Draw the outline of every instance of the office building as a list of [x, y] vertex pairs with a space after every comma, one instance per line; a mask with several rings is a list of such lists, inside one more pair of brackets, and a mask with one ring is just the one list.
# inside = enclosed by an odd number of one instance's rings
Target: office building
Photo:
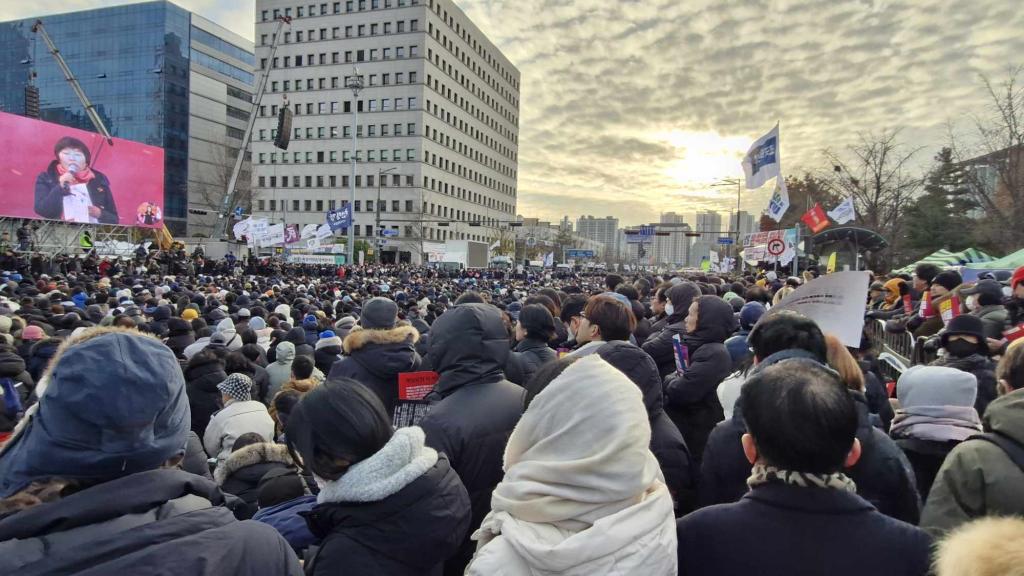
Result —
[[[199, 211], [221, 199], [241, 141], [251, 106], [254, 60], [252, 43], [213, 23], [170, 2], [162, 0], [41, 17], [47, 31], [112, 135], [165, 149], [164, 218], [173, 235], [209, 234], [211, 218], [188, 213], [190, 207]], [[30, 30], [36, 18], [0, 23], [0, 110], [25, 115], [25, 87], [34, 69], [39, 92], [41, 120], [94, 131], [83, 107], [41, 39]], [[248, 182], [249, 166], [243, 166], [244, 182]]]
[[[739, 211], [739, 242], [742, 242], [743, 237], [748, 234], [758, 231], [758, 221], [753, 214], [745, 211]], [[735, 212], [730, 214], [728, 226], [729, 231], [735, 233], [737, 230], [737, 217]]]
[[720, 213], [708, 210], [696, 213], [695, 231], [702, 234], [695, 239], [691, 247], [689, 261], [691, 267], [699, 267], [702, 260], [709, 258], [710, 252], [719, 249], [717, 241], [724, 231], [722, 217]]
[[690, 238], [684, 235], [692, 230], [686, 223], [683, 215], [673, 212], [662, 213], [659, 224], [668, 225], [659, 227], [658, 232], [668, 232], [670, 236], [655, 236], [654, 252], [657, 263], [667, 265], [671, 267], [684, 267], [689, 265], [689, 258]]
[[[504, 222], [514, 220], [517, 192], [520, 73], [451, 0], [349, 0], [309, 3], [292, 0], [256, 0], [256, 52], [259, 71], [269, 71], [267, 91], [260, 105], [253, 143], [255, 214], [273, 221], [299, 224], [324, 223], [326, 211], [347, 205], [354, 184], [353, 224], [357, 241], [381, 241], [383, 262], [420, 262], [424, 253], [442, 251], [445, 240], [471, 240], [491, 243], [498, 238]], [[287, 151], [274, 147], [278, 111], [286, 102], [294, 113], [291, 138]], [[275, 56], [270, 55], [278, 15], [292, 19], [284, 28]], [[357, 141], [356, 172], [352, 181], [350, 157], [354, 135]], [[358, 75], [364, 86], [356, 97], [348, 87]], [[380, 239], [381, 229], [397, 235]], [[348, 237], [345, 229], [337, 240]]]
[[619, 220], [611, 216], [602, 218], [598, 218], [588, 215], [578, 217], [576, 224], [576, 234], [582, 237], [602, 243], [605, 247], [604, 254], [608, 255], [619, 254], [620, 247], [619, 246], [620, 235], [619, 228]]

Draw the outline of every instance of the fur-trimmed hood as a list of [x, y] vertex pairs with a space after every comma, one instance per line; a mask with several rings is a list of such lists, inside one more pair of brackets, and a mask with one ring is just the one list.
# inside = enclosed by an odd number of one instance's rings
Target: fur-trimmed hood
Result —
[[400, 344], [407, 343], [414, 346], [420, 336], [418, 331], [410, 325], [399, 325], [393, 328], [381, 330], [371, 329], [363, 329], [357, 326], [349, 334], [345, 339], [343, 344], [345, 355], [351, 355], [353, 351], [359, 350], [371, 344], [377, 345]]
[[223, 485], [229, 476], [246, 467], [267, 462], [280, 463], [290, 467], [295, 465], [285, 445], [265, 442], [246, 446], [230, 454], [216, 469], [214, 473], [214, 479], [218, 485]]
[[1024, 551], [1019, 544], [1024, 535], [1024, 519], [1009, 517], [987, 517], [965, 524], [950, 534], [939, 544], [935, 558], [934, 572], [939, 576], [957, 576], [969, 574], [973, 576], [1000, 576], [1019, 573], [1020, 566], [1024, 566]]

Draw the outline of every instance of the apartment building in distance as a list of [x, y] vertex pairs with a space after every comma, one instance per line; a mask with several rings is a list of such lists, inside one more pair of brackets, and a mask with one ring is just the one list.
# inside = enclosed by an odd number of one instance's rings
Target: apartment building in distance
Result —
[[[353, 224], [357, 241], [381, 241], [383, 262], [422, 262], [424, 253], [442, 250], [445, 240], [496, 241], [503, 226], [515, 218], [517, 191], [520, 73], [451, 0], [346, 0], [327, 2], [288, 0], [256, 0], [256, 52], [258, 72], [269, 71], [267, 90], [260, 106], [253, 139], [254, 215], [290, 224], [324, 223], [326, 211], [347, 205], [354, 184]], [[294, 113], [290, 146], [285, 151], [273, 146], [278, 111], [286, 102]], [[288, 17], [276, 55], [270, 56], [277, 16]], [[355, 178], [350, 181], [353, 135], [357, 143]], [[364, 86], [357, 96], [348, 87], [357, 75]]]

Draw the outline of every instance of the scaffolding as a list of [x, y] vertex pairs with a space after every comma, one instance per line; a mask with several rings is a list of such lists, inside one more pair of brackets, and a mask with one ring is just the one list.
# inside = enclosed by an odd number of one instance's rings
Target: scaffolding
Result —
[[72, 223], [48, 220], [28, 220], [32, 233], [30, 237], [28, 250], [18, 250], [17, 231], [26, 219], [16, 217], [0, 216], [0, 232], [8, 233], [10, 246], [21, 254], [40, 255], [50, 260], [60, 255], [83, 255], [91, 250], [82, 246], [80, 241], [84, 234], [88, 233], [92, 244], [101, 255], [122, 256], [132, 256], [132, 250], [114, 250], [113, 246], [135, 244], [140, 235], [132, 226]]

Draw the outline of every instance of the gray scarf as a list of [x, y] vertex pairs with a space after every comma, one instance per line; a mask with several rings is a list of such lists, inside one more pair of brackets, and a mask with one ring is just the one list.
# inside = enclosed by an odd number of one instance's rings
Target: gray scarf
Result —
[[779, 482], [789, 485], [807, 488], [808, 487], [828, 488], [847, 491], [856, 494], [856, 485], [854, 481], [841, 472], [826, 474], [821, 474], [784, 470], [775, 467], [762, 464], [755, 464], [752, 469], [752, 474], [747, 480], [747, 485], [752, 489], [758, 486], [774, 482]]

